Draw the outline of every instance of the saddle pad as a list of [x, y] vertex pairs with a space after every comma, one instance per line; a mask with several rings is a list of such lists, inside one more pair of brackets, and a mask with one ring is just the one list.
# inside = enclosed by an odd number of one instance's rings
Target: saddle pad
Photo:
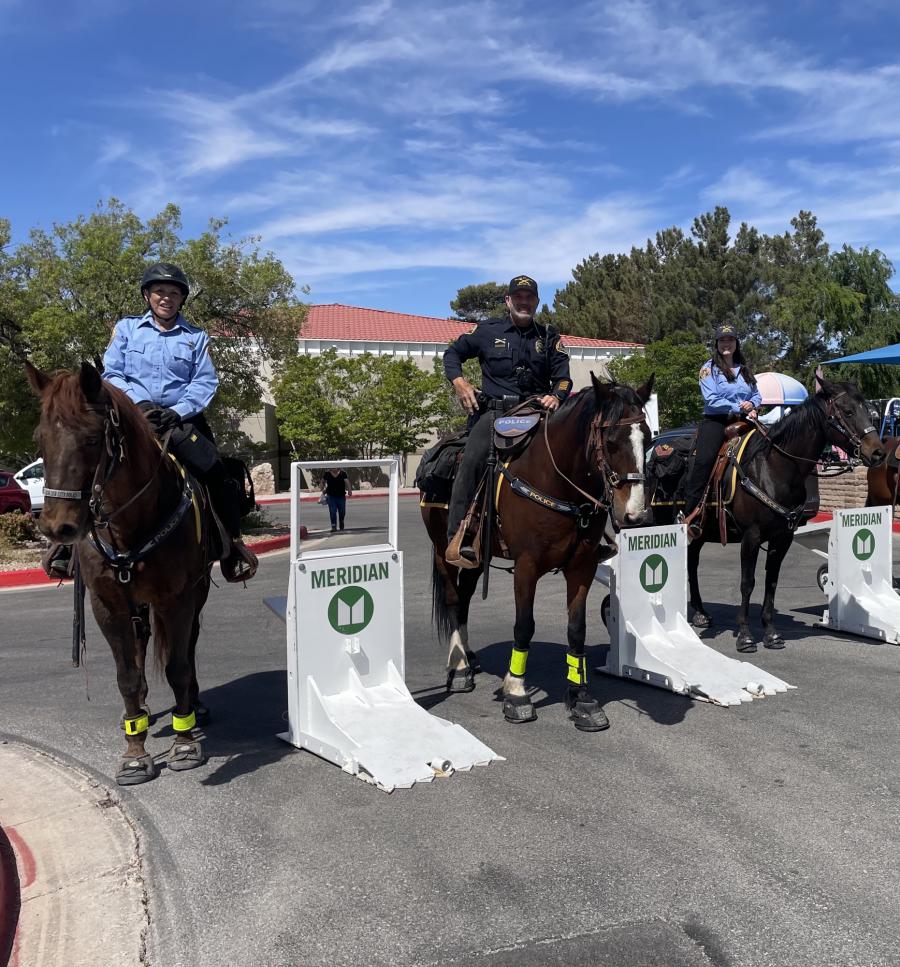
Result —
[[494, 421], [494, 433], [505, 438], [514, 438], [522, 435], [533, 429], [538, 423], [541, 417], [541, 413], [531, 413], [533, 414], [521, 415], [501, 416]]

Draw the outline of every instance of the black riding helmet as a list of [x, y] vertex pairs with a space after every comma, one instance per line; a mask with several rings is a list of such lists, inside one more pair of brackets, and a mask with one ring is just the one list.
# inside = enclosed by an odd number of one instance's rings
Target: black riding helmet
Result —
[[140, 290], [143, 297], [148, 286], [155, 282], [167, 282], [178, 286], [181, 290], [185, 300], [189, 293], [189, 282], [185, 274], [180, 267], [170, 263], [156, 263], [148, 268], [142, 276]]

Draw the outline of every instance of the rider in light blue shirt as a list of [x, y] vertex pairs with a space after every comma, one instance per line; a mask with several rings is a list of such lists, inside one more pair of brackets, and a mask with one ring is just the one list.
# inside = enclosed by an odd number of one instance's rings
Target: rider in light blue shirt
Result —
[[755, 409], [761, 405], [762, 399], [754, 379], [752, 385], [745, 380], [741, 365], [737, 364], [732, 367], [733, 381], [729, 381], [720, 368], [711, 359], [706, 361], [701, 369], [699, 383], [704, 402], [703, 415], [722, 415], [739, 414], [742, 409], [741, 404], [749, 401]]
[[123, 318], [116, 325], [113, 337], [104, 355], [104, 379], [124, 391], [136, 404], [148, 401], [175, 411], [182, 420], [187, 420], [204, 411], [212, 400], [219, 383], [209, 353], [209, 337], [204, 331], [187, 323], [179, 311], [170, 329], [161, 329], [155, 324], [152, 312], [148, 311], [144, 316]]

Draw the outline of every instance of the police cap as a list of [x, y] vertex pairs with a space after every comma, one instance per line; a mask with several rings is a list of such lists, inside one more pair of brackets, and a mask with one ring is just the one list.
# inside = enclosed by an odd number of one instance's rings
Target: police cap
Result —
[[537, 297], [539, 297], [538, 288], [537, 284], [535, 280], [525, 275], [520, 275], [511, 279], [508, 288], [508, 294], [511, 295], [515, 292], [520, 291], [527, 291], [531, 292]]
[[179, 266], [169, 263], [156, 263], [148, 268], [144, 273], [141, 280], [141, 294], [143, 295], [148, 286], [156, 282], [166, 282], [178, 286], [182, 291], [184, 298], [189, 295], [189, 283], [187, 277]]
[[730, 336], [738, 340], [738, 333], [736, 325], [733, 322], [727, 321], [718, 324], [715, 330], [715, 339], [717, 340], [723, 337]]

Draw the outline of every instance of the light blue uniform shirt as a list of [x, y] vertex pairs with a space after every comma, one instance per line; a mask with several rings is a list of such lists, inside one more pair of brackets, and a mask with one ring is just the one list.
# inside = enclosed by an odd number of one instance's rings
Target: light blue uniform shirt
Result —
[[184, 420], [205, 410], [214, 396], [218, 381], [209, 353], [209, 337], [204, 331], [191, 325], [179, 314], [173, 327], [167, 331], [159, 329], [152, 320], [150, 311], [140, 317], [127, 317], [116, 323], [112, 339], [104, 354], [104, 379], [122, 390], [136, 403], [147, 401], [173, 409]]
[[744, 379], [739, 365], [733, 367], [736, 377], [733, 382], [729, 382], [719, 369], [715, 366], [710, 358], [701, 368], [699, 376], [699, 383], [704, 402], [704, 415], [728, 415], [740, 412], [740, 402], [751, 401], [756, 409], [761, 405], [761, 396], [757, 388], [748, 384]]

